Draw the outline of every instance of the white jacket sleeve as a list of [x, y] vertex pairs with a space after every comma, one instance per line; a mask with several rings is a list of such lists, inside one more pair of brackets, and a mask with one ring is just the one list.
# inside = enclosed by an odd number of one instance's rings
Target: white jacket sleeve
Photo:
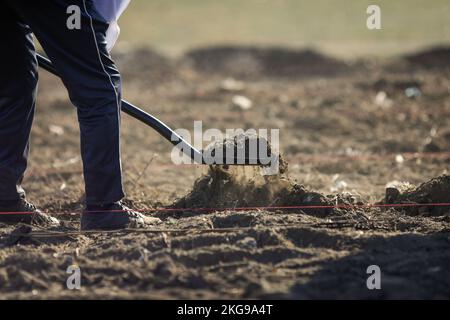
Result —
[[109, 27], [106, 34], [107, 46], [108, 51], [111, 51], [115, 44], [119, 36], [120, 32], [119, 26], [117, 22], [119, 18], [129, 4], [131, 0], [94, 0], [94, 4], [96, 9], [109, 24]]

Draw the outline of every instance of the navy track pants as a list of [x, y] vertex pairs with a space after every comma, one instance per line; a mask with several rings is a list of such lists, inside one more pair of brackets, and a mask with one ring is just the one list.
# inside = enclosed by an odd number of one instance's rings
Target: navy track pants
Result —
[[[120, 123], [121, 77], [106, 48], [106, 31], [109, 25], [96, 11], [91, 0], [2, 0], [0, 4], [0, 29], [2, 33], [0, 55], [0, 201], [7, 201], [19, 199], [25, 195], [21, 185], [26, 168], [29, 149], [29, 138], [35, 110], [38, 76], [36, 57], [33, 41], [33, 34], [39, 41], [47, 55], [52, 61], [68, 91], [72, 103], [76, 106], [80, 130], [81, 153], [83, 162], [86, 197], [86, 204], [91, 205], [101, 205], [118, 201], [124, 197], [121, 172], [120, 147]], [[67, 26], [67, 7], [75, 4], [80, 8], [81, 20], [80, 29], [69, 30]]]

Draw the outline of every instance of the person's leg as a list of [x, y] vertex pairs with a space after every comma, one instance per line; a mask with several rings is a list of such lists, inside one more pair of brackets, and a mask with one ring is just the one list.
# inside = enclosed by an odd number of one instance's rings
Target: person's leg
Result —
[[37, 210], [35, 206], [27, 202], [25, 198], [25, 193], [21, 186], [24, 173], [26, 168], [29, 149], [29, 138], [34, 115], [38, 77], [37, 70], [37, 64], [31, 31], [29, 27], [23, 23], [8, 4], [2, 3], [0, 7], [0, 30], [4, 30], [2, 38], [2, 50], [0, 50], [0, 177], [0, 222], [13, 224], [22, 223], [45, 225], [58, 225], [59, 221]]
[[[77, 108], [81, 137], [81, 150], [83, 162], [86, 191], [86, 202], [88, 206], [111, 204], [123, 198], [120, 152], [120, 117], [121, 83], [120, 75], [106, 48], [106, 32], [108, 25], [98, 14], [95, 10], [91, 0], [52, 0], [44, 1], [6, 0], [10, 2], [29, 25], [45, 51], [53, 63], [68, 90], [71, 100]], [[78, 5], [81, 21], [80, 29], [70, 30], [67, 26], [67, 21], [72, 13], [67, 13], [68, 6]]]
[[[81, 149], [84, 171], [87, 210], [82, 214], [81, 225], [82, 230], [103, 229], [119, 229], [129, 227], [144, 227], [150, 223], [158, 223], [159, 219], [146, 217], [123, 206], [120, 201], [124, 196], [122, 184], [120, 153], [120, 129], [121, 83], [120, 75], [106, 48], [106, 33], [108, 25], [95, 10], [92, 0], [49, 0], [45, 1], [5, 0], [13, 6], [30, 26], [45, 51], [53, 63], [68, 90], [71, 100], [77, 108], [81, 134]], [[67, 26], [67, 20], [71, 14], [66, 13], [69, 6], [78, 6], [81, 20], [80, 28], [71, 30]]]
[[27, 166], [27, 160], [29, 149], [29, 137], [34, 115], [38, 77], [37, 70], [37, 65], [31, 31], [25, 24], [21, 23], [19, 19], [7, 5], [2, 4], [0, 10], [0, 28], [3, 32], [2, 37], [2, 50], [0, 50], [0, 168], [0, 204], [7, 204], [15, 202], [24, 197], [25, 193], [21, 186], [24, 173]]

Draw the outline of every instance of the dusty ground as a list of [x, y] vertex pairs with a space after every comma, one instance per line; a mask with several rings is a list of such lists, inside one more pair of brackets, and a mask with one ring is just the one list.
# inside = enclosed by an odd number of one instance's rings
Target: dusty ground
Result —
[[[184, 207], [183, 211], [148, 211], [164, 220], [163, 225], [144, 233], [131, 232], [78, 234], [78, 213], [82, 210], [83, 192], [76, 115], [59, 80], [42, 71], [38, 111], [32, 137], [31, 161], [25, 184], [30, 200], [65, 221], [65, 227], [54, 230], [18, 230], [0, 225], [0, 298], [377, 298], [450, 298], [450, 207], [372, 208], [351, 206], [372, 203], [413, 203], [450, 202], [450, 185], [448, 171], [450, 164], [450, 50], [440, 49], [390, 60], [340, 61], [312, 52], [230, 47], [194, 50], [175, 62], [147, 50], [115, 53], [124, 76], [124, 96], [176, 128], [193, 129], [193, 120], [204, 120], [204, 128], [280, 128], [282, 152], [289, 164], [288, 174], [254, 185], [258, 173], [238, 170], [217, 176], [200, 166], [174, 166], [170, 160], [171, 147], [150, 129], [123, 115], [123, 164], [128, 203], [138, 209]], [[331, 204], [349, 205], [341, 209], [232, 210], [244, 206]], [[82, 288], [78, 292], [65, 289], [67, 266], [79, 264], [82, 274]], [[380, 266], [382, 273], [382, 290], [368, 291], [366, 268], [374, 264]], [[231, 102], [236, 93], [252, 99], [253, 107], [245, 111], [237, 109]], [[224, 79], [231, 77], [244, 82], [240, 92], [222, 88]], [[212, 212], [193, 209], [206, 206], [232, 209]], [[389, 189], [385, 198], [387, 183], [398, 187]], [[268, 192], [275, 184], [279, 192]]]

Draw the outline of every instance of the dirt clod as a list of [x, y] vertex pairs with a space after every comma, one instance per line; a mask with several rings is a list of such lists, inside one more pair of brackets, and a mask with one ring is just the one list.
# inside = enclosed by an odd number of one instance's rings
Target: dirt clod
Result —
[[418, 206], [401, 208], [399, 209], [411, 215], [416, 215], [420, 214], [424, 215], [437, 216], [448, 214], [450, 206], [437, 206], [433, 205], [427, 206], [426, 204], [435, 204], [450, 203], [450, 175], [445, 174], [438, 177], [434, 178], [415, 187], [407, 183], [389, 187], [386, 190], [385, 203], [390, 204], [400, 204], [404, 203], [421, 204], [425, 204], [423, 207]]

